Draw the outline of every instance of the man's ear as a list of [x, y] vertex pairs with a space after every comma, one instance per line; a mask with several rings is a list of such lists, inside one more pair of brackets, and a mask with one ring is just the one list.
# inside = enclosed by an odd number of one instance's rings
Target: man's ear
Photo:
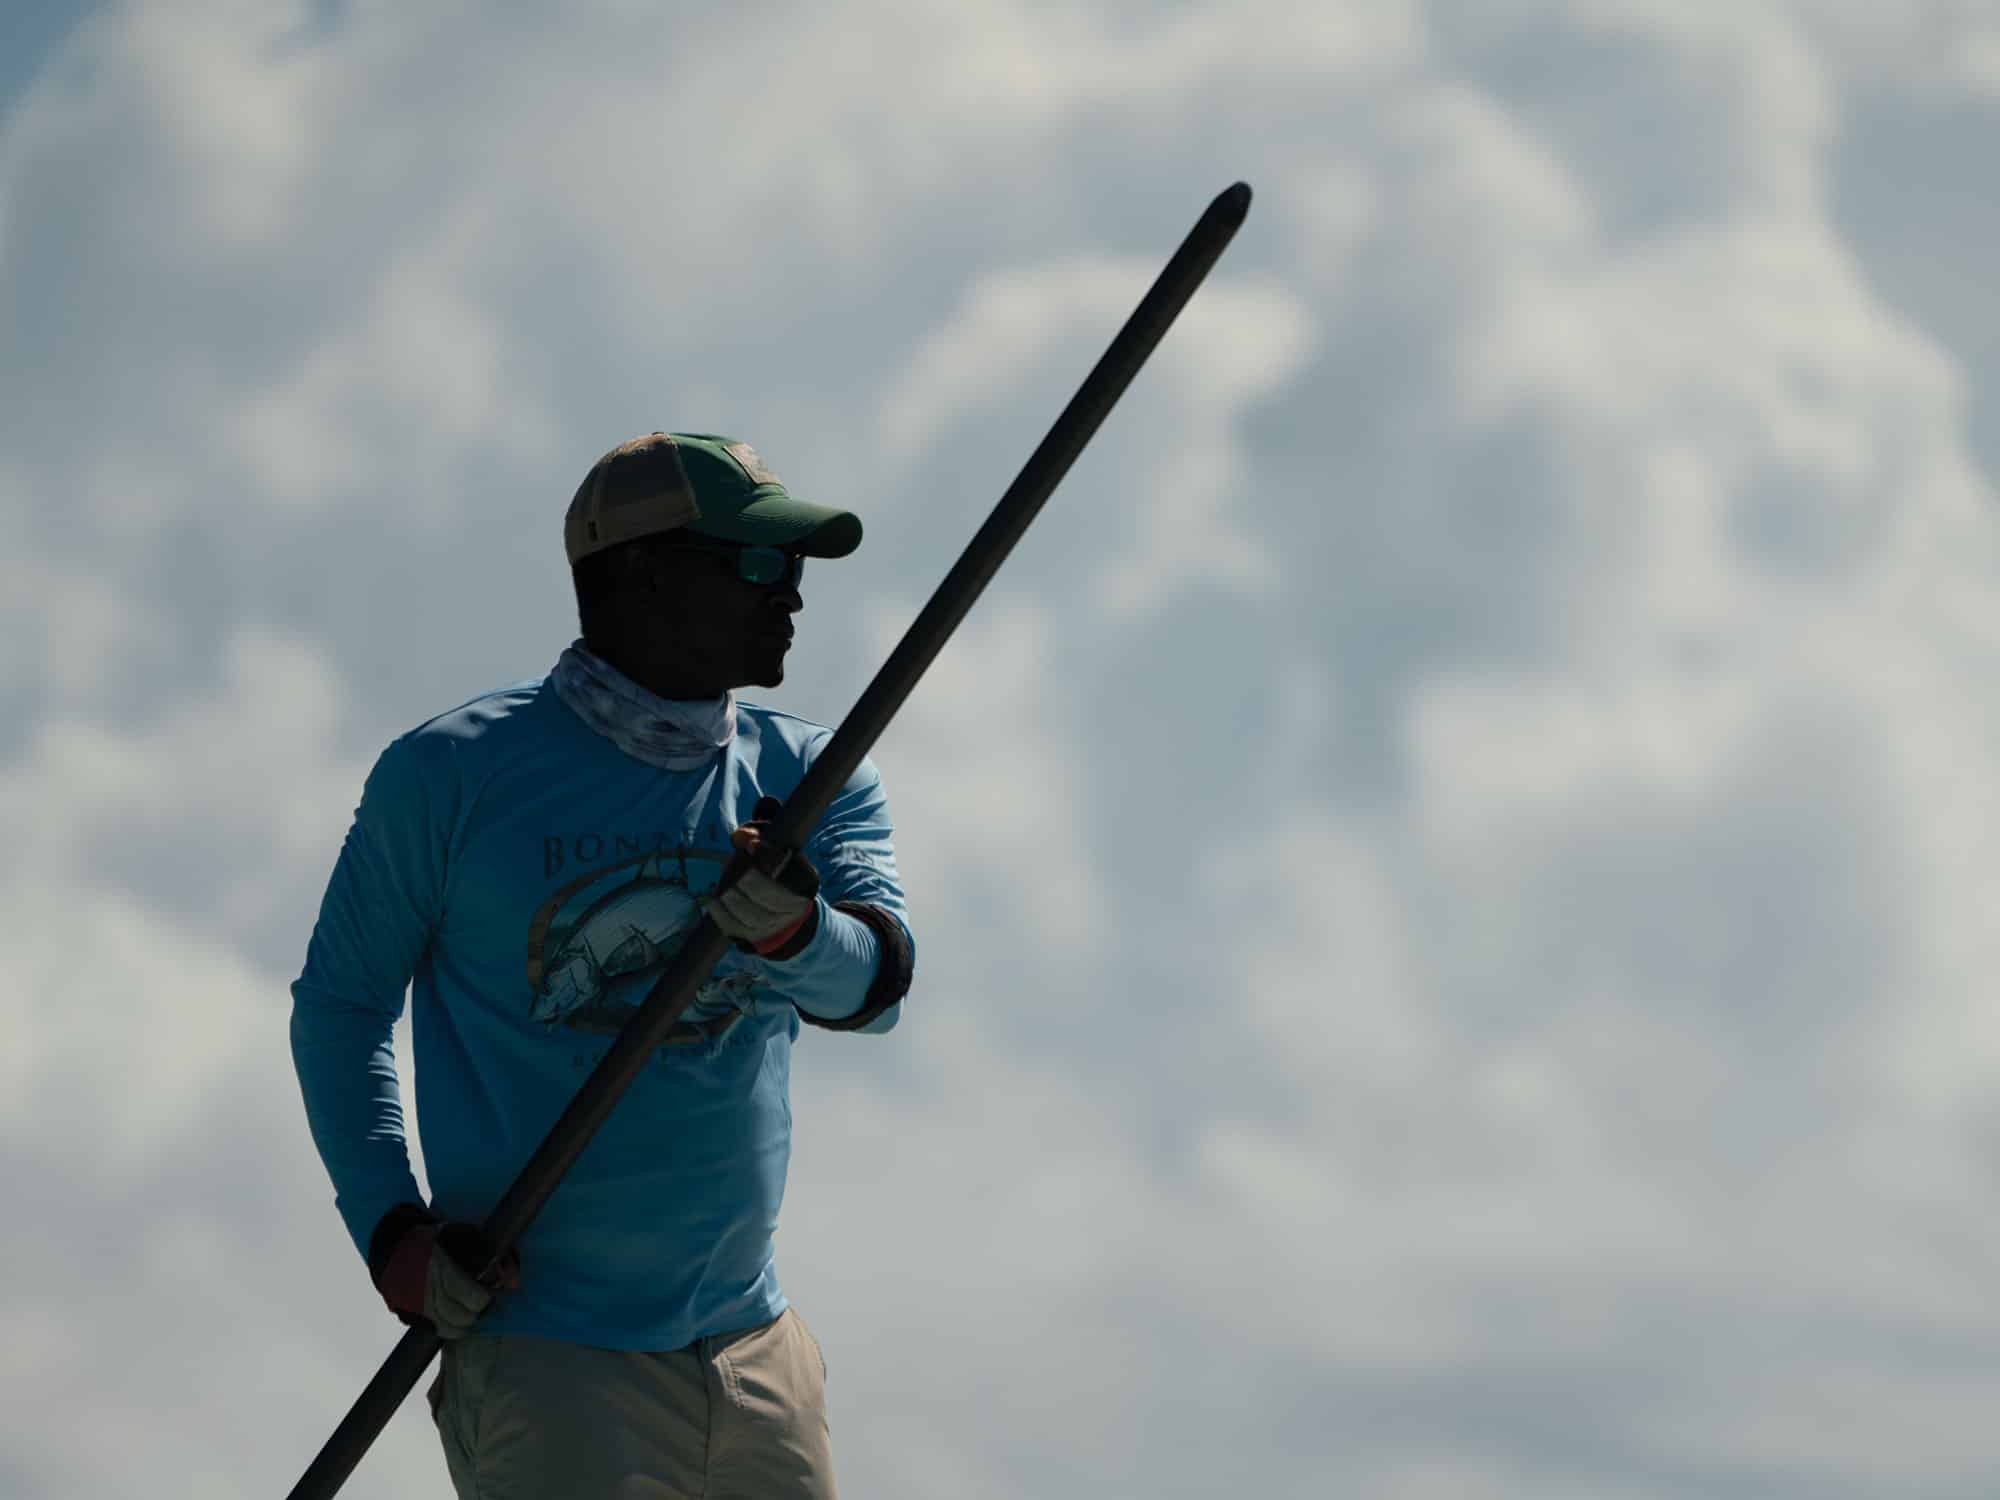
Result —
[[620, 550], [616, 563], [618, 592], [628, 598], [655, 595], [661, 588], [658, 570], [641, 542]]

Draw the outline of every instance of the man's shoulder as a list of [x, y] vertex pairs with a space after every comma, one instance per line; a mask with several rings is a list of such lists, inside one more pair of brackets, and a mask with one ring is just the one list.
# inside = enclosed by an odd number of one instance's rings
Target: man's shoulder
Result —
[[747, 729], [762, 740], [776, 740], [801, 753], [815, 748], [833, 733], [829, 727], [798, 715], [766, 705], [748, 702], [738, 697], [736, 704], [740, 732]]
[[[802, 775], [829, 746], [835, 731], [812, 720], [763, 705], [737, 701], [739, 738], [748, 742], [750, 756], [761, 771], [779, 779], [787, 775]], [[880, 797], [880, 773], [872, 757], [864, 755], [849, 775], [844, 790]], [[785, 757], [790, 757], [790, 766], [786, 769]]]
[[476, 741], [507, 730], [525, 728], [532, 720], [534, 708], [547, 680], [544, 676], [522, 680], [490, 690], [431, 717], [408, 731], [402, 738], [413, 740]]
[[523, 738], [536, 738], [550, 733], [550, 723], [541, 709], [546, 678], [532, 678], [490, 690], [431, 717], [395, 737], [383, 752], [379, 763], [390, 774], [429, 780], [441, 776], [459, 777], [477, 765], [485, 765], [494, 751], [518, 749]]

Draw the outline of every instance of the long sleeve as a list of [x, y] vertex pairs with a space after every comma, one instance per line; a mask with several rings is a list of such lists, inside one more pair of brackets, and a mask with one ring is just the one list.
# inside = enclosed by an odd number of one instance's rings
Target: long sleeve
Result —
[[[820, 922], [813, 939], [792, 959], [770, 964], [770, 982], [812, 1022], [878, 1034], [895, 1027], [914, 967], [914, 947], [891, 841], [893, 829], [877, 768], [865, 757], [810, 836], [806, 851], [822, 875]], [[876, 1012], [859, 1026], [847, 1024], [864, 1011]]]
[[312, 1138], [335, 1188], [337, 1207], [358, 1250], [366, 1257], [370, 1233], [383, 1214], [398, 1202], [422, 1201], [409, 1159], [391, 1032], [403, 1009], [405, 991], [441, 916], [445, 889], [449, 785], [439, 786], [435, 772], [450, 773], [450, 743], [405, 737], [391, 744], [377, 760], [330, 878], [300, 977], [292, 984], [291, 1048]]

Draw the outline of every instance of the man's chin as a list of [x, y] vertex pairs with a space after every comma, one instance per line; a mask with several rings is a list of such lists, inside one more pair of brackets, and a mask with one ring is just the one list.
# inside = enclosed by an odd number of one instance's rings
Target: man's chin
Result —
[[791, 643], [789, 638], [767, 637], [748, 641], [741, 660], [741, 680], [747, 685], [763, 688], [771, 688], [780, 685], [785, 679], [786, 656]]

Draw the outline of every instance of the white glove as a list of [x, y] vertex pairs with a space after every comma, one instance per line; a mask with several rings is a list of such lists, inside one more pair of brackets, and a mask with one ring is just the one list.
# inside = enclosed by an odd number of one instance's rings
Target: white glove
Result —
[[768, 957], [789, 944], [794, 953], [816, 932], [820, 876], [803, 852], [794, 850], [774, 874], [767, 873], [756, 862], [768, 834], [769, 822], [781, 808], [776, 798], [766, 796], [758, 802], [752, 820], [733, 829], [731, 838], [739, 856], [724, 873], [724, 883], [703, 907], [715, 925], [747, 949]]

